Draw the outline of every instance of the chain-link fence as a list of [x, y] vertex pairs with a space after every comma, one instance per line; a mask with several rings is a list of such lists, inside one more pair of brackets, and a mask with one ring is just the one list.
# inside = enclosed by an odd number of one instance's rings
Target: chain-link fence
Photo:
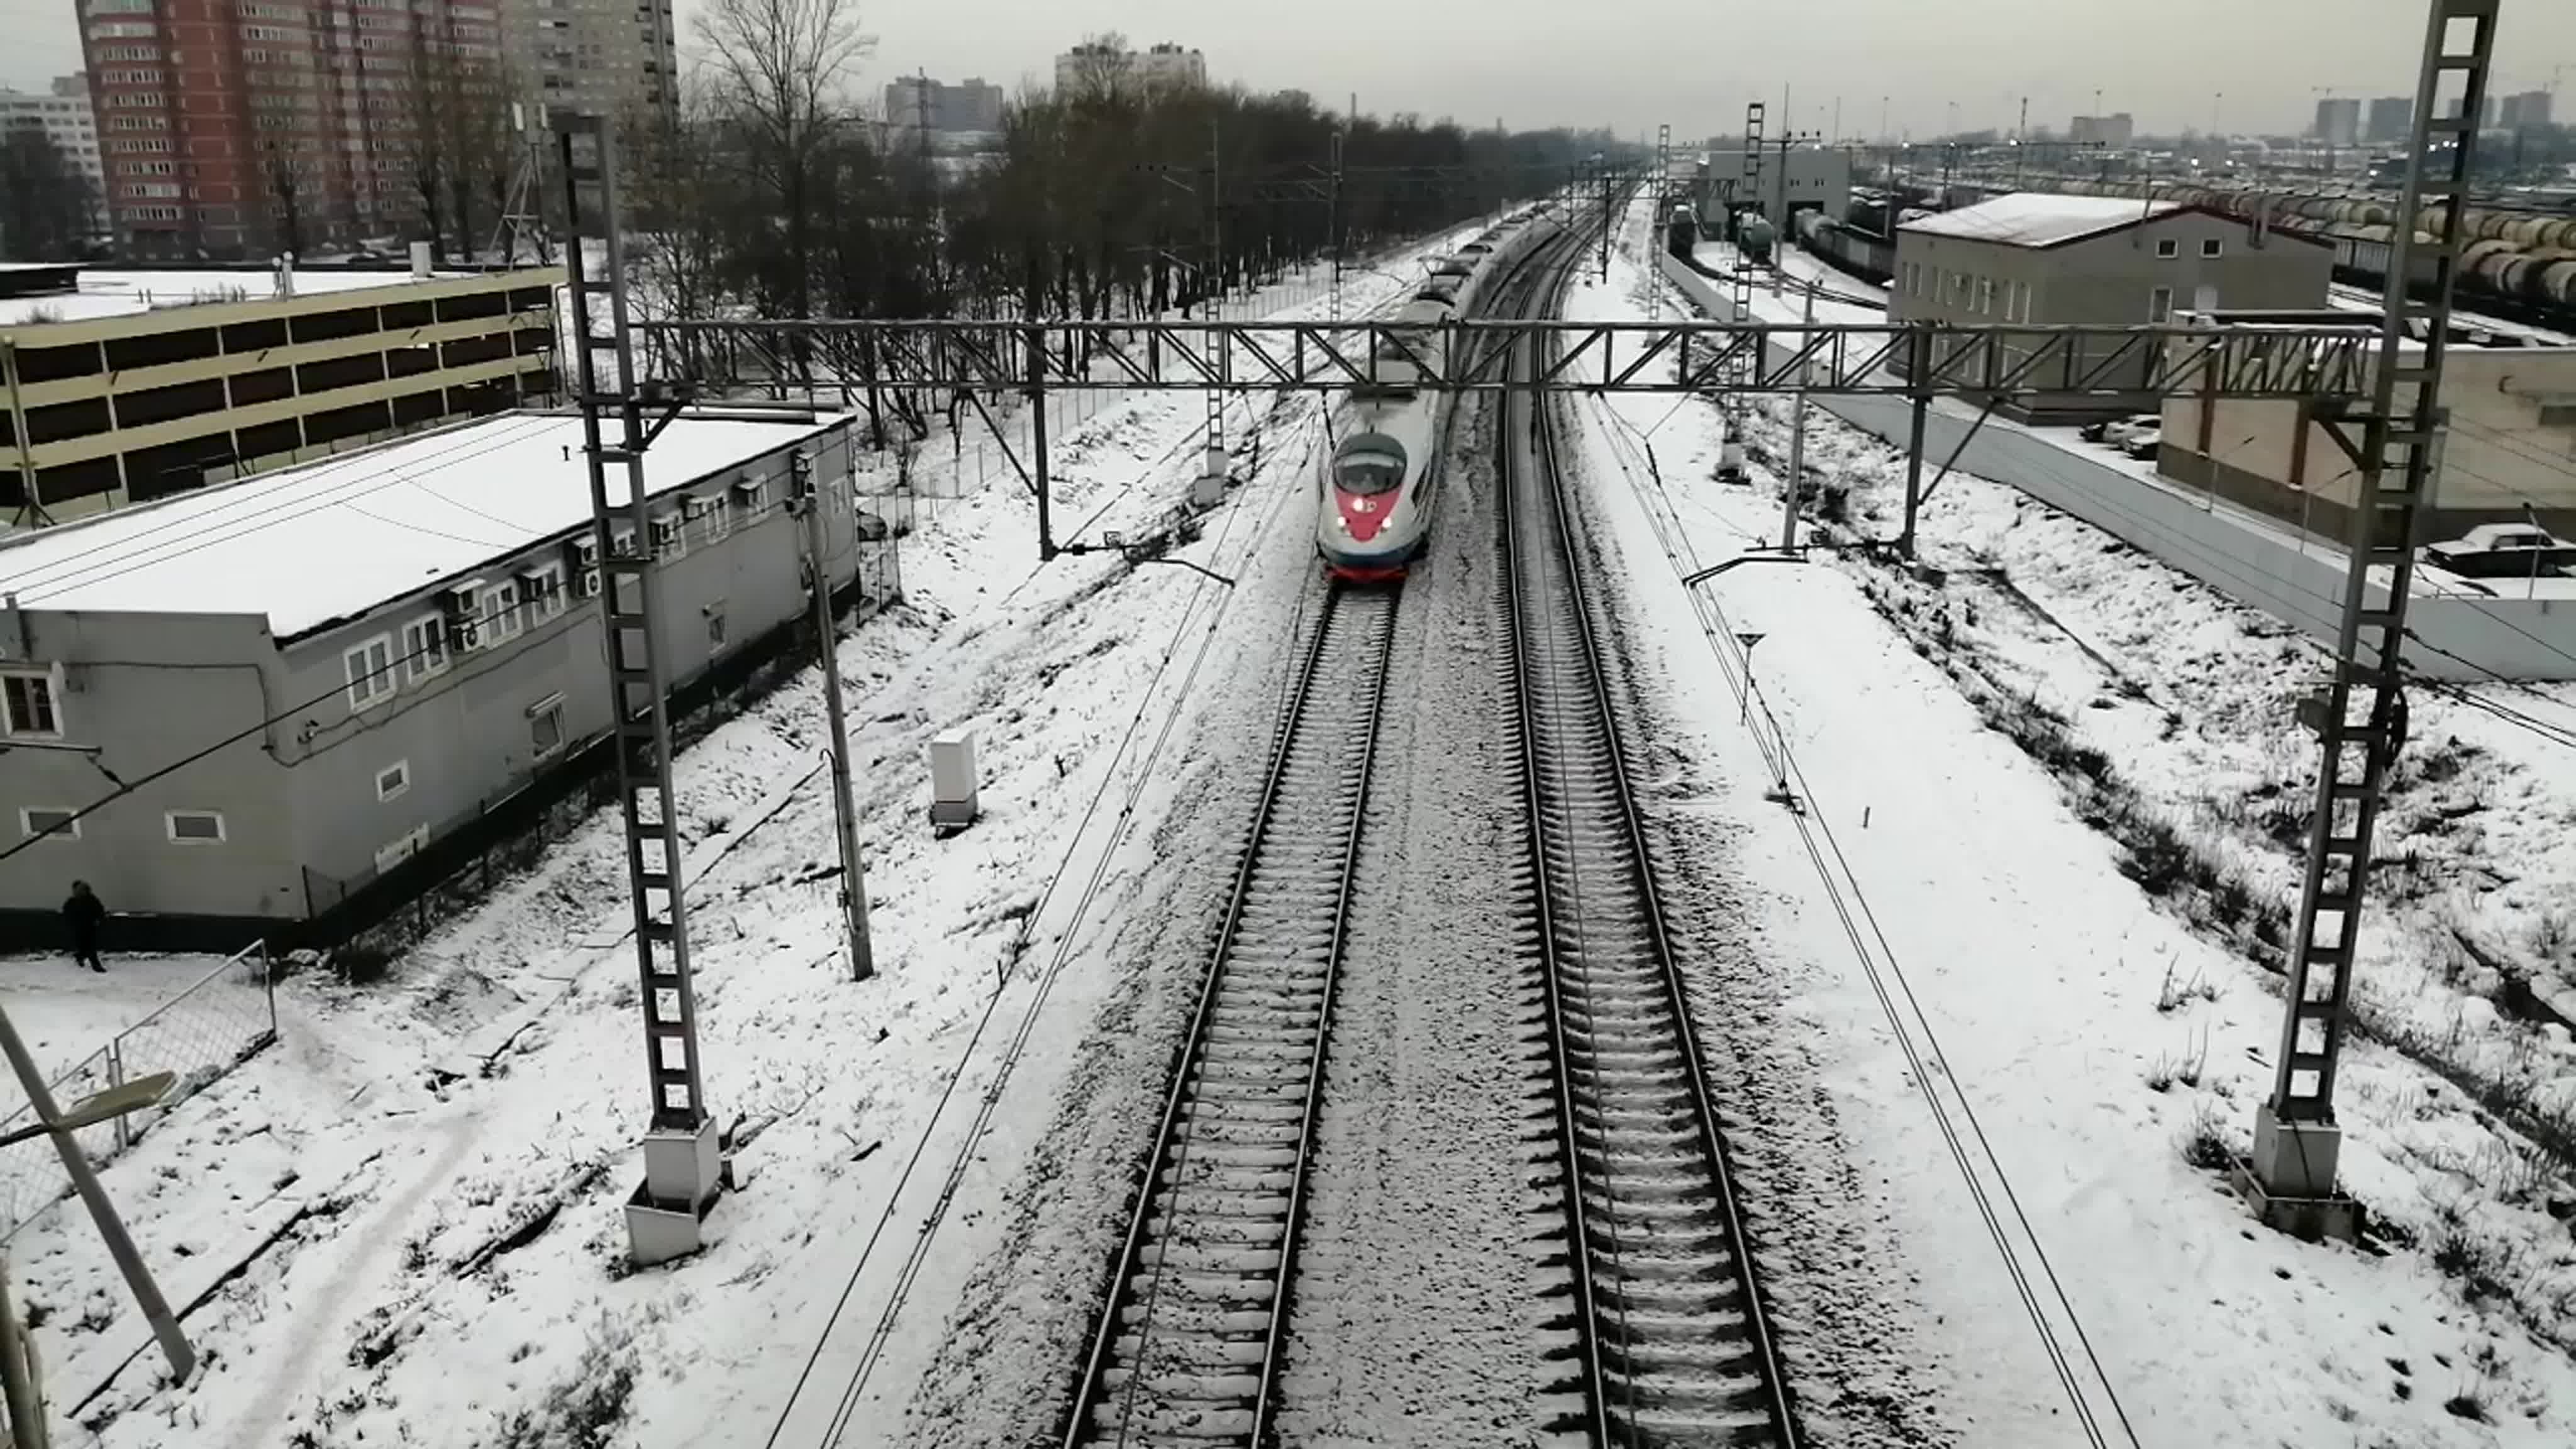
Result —
[[[272, 973], [265, 941], [247, 947], [47, 1084], [59, 1110], [157, 1071], [173, 1073], [175, 1084], [155, 1106], [88, 1127], [74, 1134], [93, 1162], [105, 1162], [122, 1153], [176, 1106], [277, 1039]], [[25, 1223], [72, 1190], [53, 1143], [42, 1135], [0, 1149], [0, 1243], [5, 1243]], [[27, 1103], [0, 1121], [0, 1135], [34, 1122], [33, 1105]]]

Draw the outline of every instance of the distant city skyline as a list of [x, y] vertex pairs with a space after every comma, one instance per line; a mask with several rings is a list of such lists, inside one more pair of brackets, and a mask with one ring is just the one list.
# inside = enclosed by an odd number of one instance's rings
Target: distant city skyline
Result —
[[[1088, 34], [1117, 31], [1135, 48], [1166, 42], [1204, 51], [1212, 83], [1301, 89], [1338, 108], [1356, 90], [1363, 111], [1452, 117], [1469, 126], [1609, 126], [1631, 138], [1671, 123], [1676, 135], [1705, 136], [1739, 129], [1746, 101], [1765, 101], [1771, 130], [1828, 131], [1867, 140], [1882, 130], [1921, 137], [1957, 129], [2012, 130], [2026, 95], [2031, 125], [2064, 133], [2076, 115], [2129, 112], [2141, 134], [2219, 129], [2289, 135], [2307, 132], [2323, 94], [2368, 100], [2411, 93], [2425, 10], [2421, 0], [2174, 0], [2156, 11], [2156, 35], [2225, 35], [2225, 46], [2138, 51], [2132, 7], [2044, 0], [1988, 0], [1968, 12], [1906, 0], [1852, 0], [1829, 27], [1760, 26], [1765, 9], [1737, 0], [1589, 0], [1576, 30], [1559, 0], [1493, 0], [1472, 12], [1480, 35], [1472, 53], [1460, 49], [1456, 6], [1383, 0], [1305, 0], [1290, 23], [1262, 7], [1211, 7], [1194, 0], [947, 0], [939, 6], [856, 5], [860, 25], [880, 42], [850, 81], [849, 97], [874, 100], [899, 76], [984, 77], [1010, 91], [1052, 79], [1055, 56]], [[2576, 68], [2576, 4], [2507, 0], [2500, 32], [2495, 95], [2562, 86]], [[81, 64], [72, 0], [22, 0], [13, 56], [0, 83], [35, 91]], [[678, 0], [681, 51], [693, 56], [692, 22], [703, 0]], [[2564, 118], [2576, 100], [2562, 93], [2554, 110]]]

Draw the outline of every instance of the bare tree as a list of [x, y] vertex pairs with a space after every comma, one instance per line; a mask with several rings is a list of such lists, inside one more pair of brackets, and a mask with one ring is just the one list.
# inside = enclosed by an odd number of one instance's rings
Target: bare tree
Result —
[[845, 113], [840, 93], [854, 66], [872, 50], [874, 39], [859, 32], [856, 8], [849, 0], [710, 0], [695, 22], [699, 36], [710, 48], [715, 93], [743, 149], [750, 174], [770, 199], [784, 228], [785, 252], [776, 298], [793, 317], [810, 316], [812, 288], [811, 267], [815, 194], [824, 143]]

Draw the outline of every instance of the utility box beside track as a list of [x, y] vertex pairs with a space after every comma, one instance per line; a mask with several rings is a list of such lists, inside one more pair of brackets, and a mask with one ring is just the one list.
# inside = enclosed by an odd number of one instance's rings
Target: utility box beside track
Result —
[[978, 784], [974, 758], [974, 739], [971, 731], [953, 730], [938, 735], [931, 744], [933, 798], [929, 815], [935, 835], [944, 837], [964, 830], [979, 817]]

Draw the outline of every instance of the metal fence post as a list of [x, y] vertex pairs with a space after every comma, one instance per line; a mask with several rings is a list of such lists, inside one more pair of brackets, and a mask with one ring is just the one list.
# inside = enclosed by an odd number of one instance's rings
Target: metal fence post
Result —
[[[121, 1033], [111, 1038], [106, 1051], [108, 1086], [110, 1091], [121, 1089], [125, 1080], [122, 1061], [122, 1045], [125, 1033]], [[117, 1148], [121, 1153], [132, 1146], [132, 1134], [129, 1125], [129, 1114], [119, 1114], [113, 1121]]]

